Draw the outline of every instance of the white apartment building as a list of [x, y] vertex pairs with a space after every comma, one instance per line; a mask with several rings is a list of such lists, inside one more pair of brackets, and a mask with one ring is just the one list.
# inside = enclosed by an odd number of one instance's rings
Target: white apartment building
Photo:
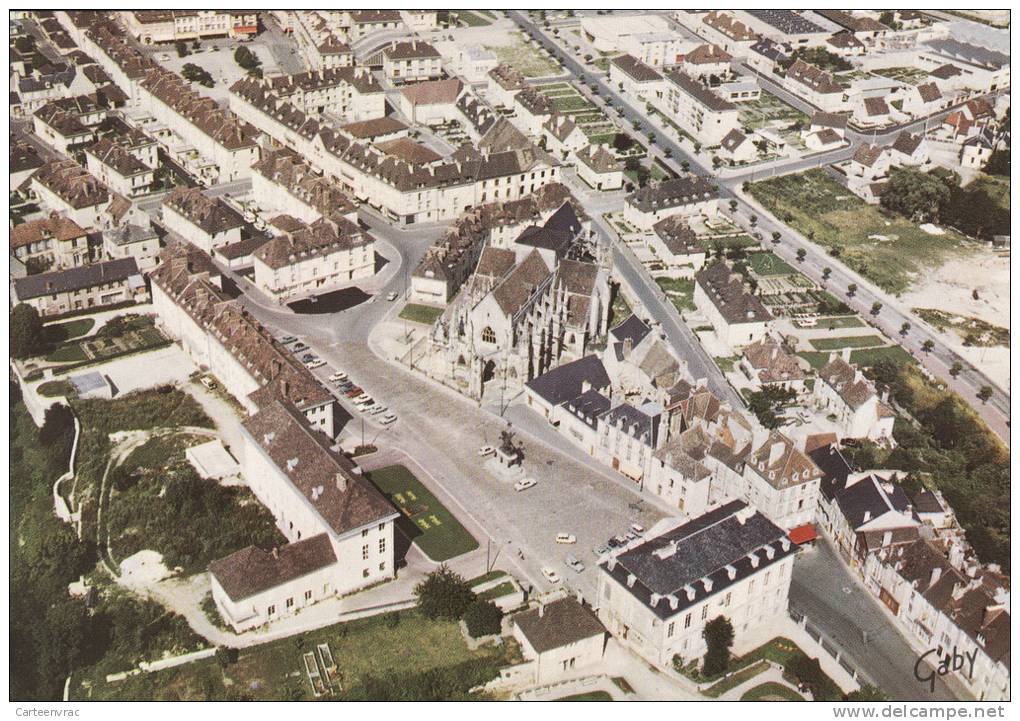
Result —
[[730, 621], [735, 631], [734, 653], [743, 653], [771, 637], [774, 619], [786, 613], [790, 581], [797, 546], [788, 539], [785, 532], [752, 506], [736, 500], [680, 525], [677, 519], [665, 519], [648, 531], [645, 536], [599, 560], [596, 603], [599, 618], [616, 639], [655, 666], [671, 667], [676, 655], [686, 663], [704, 655], [706, 648], [702, 635], [706, 623], [722, 615]]
[[609, 69], [609, 79], [611, 84], [615, 86], [628, 97], [637, 100], [651, 100], [662, 97], [664, 86], [664, 80], [661, 74], [649, 65], [630, 55], [625, 54], [614, 57], [610, 62]]
[[739, 110], [735, 105], [721, 98], [706, 86], [682, 72], [674, 70], [665, 74], [665, 85], [662, 98], [652, 101], [663, 113], [698, 142], [709, 147], [719, 145], [724, 137], [733, 130], [739, 128]]
[[258, 18], [255, 11], [197, 10], [140, 10], [119, 12], [121, 19], [130, 34], [138, 41], [146, 45], [176, 42], [180, 40], [188, 41], [213, 37], [225, 37], [245, 39], [256, 35], [258, 27]]
[[155, 178], [155, 171], [127, 150], [108, 139], [104, 138], [85, 149], [86, 163], [88, 171], [115, 192], [129, 198], [133, 198], [149, 193]]
[[417, 82], [441, 77], [442, 73], [441, 55], [431, 44], [416, 40], [409, 41], [395, 41], [383, 50], [383, 70], [386, 78], [392, 83]]
[[624, 220], [638, 230], [649, 231], [658, 222], [669, 216], [679, 214], [687, 217], [699, 215], [708, 218], [714, 218], [718, 210], [718, 193], [706, 179], [699, 176], [690, 175], [684, 177], [667, 180], [640, 188], [626, 198], [624, 204]]
[[773, 318], [757, 296], [745, 285], [743, 277], [731, 269], [724, 260], [705, 266], [697, 273], [693, 300], [698, 310], [705, 315], [715, 332], [717, 338], [733, 350], [738, 350], [761, 339], [767, 334]]
[[214, 249], [240, 242], [244, 236], [242, 232], [246, 225], [243, 217], [221, 199], [208, 197], [196, 188], [178, 187], [164, 202], [161, 209], [163, 223], [167, 229], [176, 233], [209, 255]]
[[821, 477], [821, 471], [805, 453], [798, 449], [790, 439], [778, 432], [772, 431], [761, 445], [745, 461], [740, 488], [729, 487], [724, 489], [729, 497], [741, 498], [760, 510], [780, 527], [789, 530], [814, 522], [818, 502]]
[[867, 439], [878, 442], [891, 443], [895, 417], [894, 411], [878, 396], [876, 388], [857, 368], [841, 357], [835, 357], [819, 370], [814, 390], [813, 403], [829, 417], [834, 417], [841, 438]]

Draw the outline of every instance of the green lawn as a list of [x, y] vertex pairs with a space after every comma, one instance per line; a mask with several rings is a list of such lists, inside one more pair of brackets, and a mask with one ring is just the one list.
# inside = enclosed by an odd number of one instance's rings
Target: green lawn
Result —
[[432, 325], [444, 312], [444, 308], [435, 307], [412, 303], [408, 303], [400, 312], [399, 317], [410, 321], [427, 325]]
[[715, 251], [720, 249], [727, 250], [757, 247], [760, 243], [749, 235], [743, 234], [729, 237], [710, 238], [708, 237], [700, 239], [709, 248]]
[[604, 691], [598, 690], [600, 691], [595, 691], [571, 695], [555, 699], [557, 701], [611, 701], [613, 700], [610, 694]]
[[766, 682], [751, 689], [742, 695], [741, 701], [804, 701], [805, 699], [795, 691], [787, 686], [774, 682]]
[[54, 397], [63, 396], [68, 397], [73, 395], [75, 391], [73, 387], [69, 381], [59, 380], [54, 380], [43, 383], [38, 386], [37, 391], [42, 397]]
[[562, 113], [567, 113], [581, 111], [590, 111], [596, 107], [586, 99], [578, 94], [575, 95], [570, 95], [550, 98], [550, 102], [553, 108]]
[[862, 320], [855, 316], [840, 316], [836, 317], [818, 318], [817, 323], [819, 328], [842, 329], [849, 328], [866, 327], [866, 325]]
[[488, 572], [482, 575], [468, 580], [470, 587], [474, 588], [485, 583], [508, 575], [504, 571], [496, 569]]
[[928, 235], [908, 220], [899, 216], [883, 214], [879, 207], [864, 203], [821, 169], [813, 169], [802, 173], [773, 178], [749, 185], [751, 195], [780, 219], [793, 227], [833, 254], [837, 253], [843, 262], [887, 291], [897, 294], [904, 292], [923, 271], [940, 267], [950, 256], [969, 252], [978, 247], [953, 231], [947, 231], [943, 236]]
[[516, 592], [516, 587], [508, 580], [479, 594], [481, 599], [490, 600]]
[[831, 354], [828, 352], [822, 352], [802, 351], [797, 353], [797, 355], [807, 361], [811, 368], [816, 371], [824, 367], [829, 360]]
[[491, 24], [491, 21], [473, 12], [465, 10], [461, 10], [454, 13], [451, 13], [456, 19], [468, 26], [486, 26]]
[[861, 348], [884, 345], [886, 341], [879, 336], [871, 335], [869, 336], [854, 336], [830, 338], [813, 339], [809, 342], [816, 350], [825, 351], [840, 350], [846, 348]]
[[88, 359], [87, 355], [83, 351], [79, 343], [74, 342], [61, 346], [46, 356], [46, 361], [57, 362], [75, 362], [84, 361]]
[[686, 311], [693, 311], [695, 307], [693, 298], [695, 283], [693, 279], [673, 279], [661, 277], [654, 279], [680, 313]]
[[899, 345], [892, 346], [852, 351], [850, 358], [852, 363], [855, 363], [863, 367], [871, 366], [883, 360], [889, 360], [899, 365], [902, 365], [915, 362], [914, 358], [905, 350]]
[[68, 340], [82, 336], [89, 332], [95, 326], [95, 320], [91, 318], [81, 318], [61, 323], [57, 323], [45, 326], [45, 332], [50, 340], [55, 343], [59, 343]]
[[770, 251], [759, 253], [754, 253], [748, 256], [747, 261], [750, 268], [759, 276], [782, 275], [789, 275], [798, 272], [783, 260]]
[[711, 698], [717, 698], [733, 688], [743, 683], [757, 675], [764, 672], [769, 668], [769, 664], [764, 661], [759, 661], [751, 665], [714, 684], [700, 693]]
[[[392, 695], [403, 692], [400, 681], [406, 674], [455, 673], [471, 686], [495, 677], [499, 667], [507, 663], [512, 650], [484, 647], [476, 651], [468, 651], [456, 622], [426, 619], [413, 610], [396, 614], [386, 614], [334, 625], [301, 635], [240, 650], [238, 661], [224, 668], [214, 659], [129, 678], [120, 683], [110, 684], [97, 680], [92, 699], [100, 700], [236, 700], [239, 694], [256, 701], [309, 700], [313, 698], [302, 664], [302, 653], [315, 650], [317, 644], [328, 643], [344, 687], [326, 698], [359, 699], [385, 679], [393, 679]], [[72, 688], [72, 699], [81, 699], [82, 689]]]
[[460, 523], [454, 515], [403, 465], [393, 465], [365, 474], [400, 510], [403, 515], [397, 524], [399, 529], [432, 560], [439, 562], [445, 561], [478, 548], [478, 542]]
[[613, 299], [609, 315], [608, 327], [614, 327], [625, 320], [632, 314], [632, 310], [628, 303], [624, 297], [620, 288], [616, 287], [613, 294]]

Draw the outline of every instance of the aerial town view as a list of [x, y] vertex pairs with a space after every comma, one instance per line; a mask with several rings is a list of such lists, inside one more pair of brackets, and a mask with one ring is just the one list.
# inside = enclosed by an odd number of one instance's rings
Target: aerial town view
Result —
[[1010, 20], [1009, 10], [193, 9], [25, 10], [9, 12], [9, 575], [10, 701], [21, 715], [58, 715], [95, 701], [824, 701], [842, 710], [945, 704], [1001, 718], [1010, 694]]

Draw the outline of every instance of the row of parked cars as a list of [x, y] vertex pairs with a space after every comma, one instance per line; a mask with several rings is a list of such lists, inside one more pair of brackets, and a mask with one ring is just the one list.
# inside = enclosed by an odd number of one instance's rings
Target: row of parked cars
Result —
[[[334, 384], [337, 390], [350, 400], [353, 405], [361, 412], [374, 416], [378, 416], [377, 421], [384, 426], [389, 426], [397, 420], [397, 416], [388, 410], [387, 406], [377, 403], [349, 378], [348, 374], [337, 369], [328, 378], [329, 382]], [[299, 340], [294, 336], [288, 335], [280, 338], [280, 342], [292, 353], [298, 356], [305, 366], [312, 370], [326, 365], [326, 361], [313, 354], [308, 345]]]

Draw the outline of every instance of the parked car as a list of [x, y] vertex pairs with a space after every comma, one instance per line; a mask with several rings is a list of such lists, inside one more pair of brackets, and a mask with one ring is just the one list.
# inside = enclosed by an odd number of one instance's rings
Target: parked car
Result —
[[606, 553], [608, 553], [611, 549], [608, 544], [603, 544], [593, 548], [593, 552], [596, 557], [599, 557]]
[[345, 393], [350, 389], [354, 388], [354, 384], [348, 381], [337, 382], [337, 388], [341, 393]]
[[482, 457], [486, 457], [495, 454], [495, 448], [490, 445], [482, 445], [478, 451], [478, 455]]
[[203, 386], [209, 390], [214, 390], [216, 387], [216, 382], [207, 376], [202, 376], [200, 381]]
[[397, 416], [391, 412], [388, 412], [380, 418], [379, 422], [383, 425], [389, 425], [397, 420]]
[[541, 569], [541, 573], [550, 584], [555, 584], [560, 582], [560, 578], [556, 571], [548, 567], [544, 567]]
[[308, 363], [308, 369], [315, 369], [326, 365], [326, 361], [321, 359], [317, 359]]
[[358, 386], [354, 386], [346, 391], [344, 395], [348, 398], [352, 399], [362, 393], [362, 389]]
[[386, 406], [376, 403], [367, 410], [372, 415], [377, 415], [388, 410]]
[[328, 378], [329, 381], [333, 382], [345, 380], [348, 374], [338, 371], [330, 375]]
[[297, 342], [291, 349], [291, 353], [299, 353], [308, 350], [309, 346], [308, 346], [302, 342]]
[[556, 542], [562, 544], [572, 544], [576, 543], [576, 537], [572, 534], [564, 533], [562, 532], [557, 534], [556, 538]]
[[642, 525], [635, 523], [630, 526], [631, 531], [632, 531], [636, 534], [644, 534], [645, 529]]
[[585, 565], [578, 559], [572, 555], [568, 555], [565, 559], [565, 564], [570, 568], [579, 574], [585, 570]]
[[628, 531], [625, 535], [626, 542], [632, 541], [637, 539], [638, 537], [634, 532], [630, 531]]
[[515, 491], [523, 491], [533, 487], [537, 485], [537, 481], [532, 478], [525, 478], [515, 483], [514, 486]]
[[280, 341], [283, 345], [289, 344], [297, 340], [296, 336], [288, 335], [281, 338]]
[[396, 300], [398, 296], [399, 295], [395, 292], [391, 292], [387, 294], [386, 299], [391, 302]]

